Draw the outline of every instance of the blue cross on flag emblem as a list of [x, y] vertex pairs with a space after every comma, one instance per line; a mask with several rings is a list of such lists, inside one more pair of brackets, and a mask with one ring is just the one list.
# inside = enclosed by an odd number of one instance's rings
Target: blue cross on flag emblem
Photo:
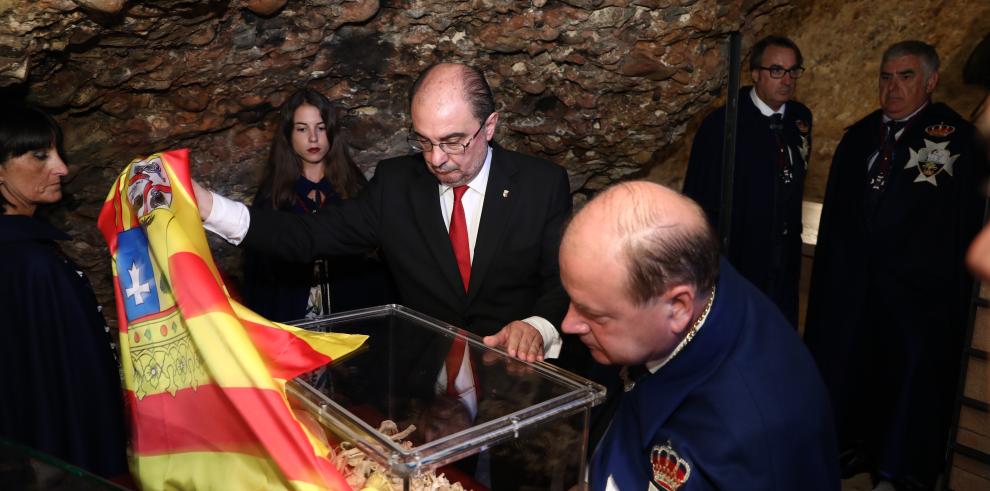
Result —
[[142, 228], [133, 228], [120, 233], [118, 237], [118, 248], [116, 256], [116, 262], [117, 272], [128, 321], [133, 321], [144, 316], [160, 312], [160, 304], [154, 269], [149, 256], [147, 239]]

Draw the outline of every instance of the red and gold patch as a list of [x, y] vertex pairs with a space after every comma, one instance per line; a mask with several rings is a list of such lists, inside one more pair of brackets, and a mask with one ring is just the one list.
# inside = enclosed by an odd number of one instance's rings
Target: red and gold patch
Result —
[[941, 123], [935, 125], [929, 126], [925, 128], [925, 133], [930, 136], [937, 138], [943, 138], [947, 137], [956, 131], [955, 126], [948, 125], [943, 122], [939, 122]]
[[668, 491], [675, 491], [685, 484], [691, 475], [691, 469], [690, 464], [673, 449], [671, 442], [667, 441], [664, 445], [655, 445], [652, 450], [651, 455], [651, 459], [653, 475], [653, 483], [661, 489]]

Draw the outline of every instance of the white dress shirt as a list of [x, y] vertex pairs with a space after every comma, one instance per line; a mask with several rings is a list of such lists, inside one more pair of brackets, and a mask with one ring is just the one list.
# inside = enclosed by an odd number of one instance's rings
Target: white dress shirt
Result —
[[779, 114], [783, 117], [786, 111], [786, 103], [784, 103], [775, 111], [759, 98], [755, 88], [750, 89], [750, 97], [755, 106], [764, 116], [769, 117], [775, 114]]
[[[766, 117], [770, 117], [775, 114], [780, 114], [782, 119], [785, 116], [787, 103], [783, 103], [776, 111], [771, 108], [759, 98], [755, 88], [750, 89], [750, 97], [758, 111]], [[793, 166], [794, 164], [792, 152], [790, 145], [785, 144], [788, 154], [788, 162]]]

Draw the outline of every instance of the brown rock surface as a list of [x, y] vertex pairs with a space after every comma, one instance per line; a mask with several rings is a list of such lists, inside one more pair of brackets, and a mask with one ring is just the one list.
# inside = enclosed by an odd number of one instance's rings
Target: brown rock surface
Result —
[[267, 16], [276, 12], [285, 5], [287, 0], [243, 0], [243, 5], [258, 15]]
[[126, 0], [73, 0], [78, 4], [83, 7], [89, 8], [102, 13], [109, 14], [115, 14], [121, 11]]

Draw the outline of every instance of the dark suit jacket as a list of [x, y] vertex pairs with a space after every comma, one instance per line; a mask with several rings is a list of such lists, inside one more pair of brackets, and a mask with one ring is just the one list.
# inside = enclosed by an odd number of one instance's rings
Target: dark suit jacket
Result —
[[558, 251], [563, 225], [572, 210], [566, 171], [555, 164], [495, 146], [474, 253], [469, 291], [464, 291], [440, 208], [438, 184], [419, 154], [380, 161], [374, 177], [358, 197], [309, 216], [251, 209], [251, 226], [243, 242], [245, 246], [296, 261], [311, 261], [319, 255], [355, 254], [379, 247], [394, 278], [401, 304], [482, 336], [494, 334], [508, 322], [538, 315], [559, 326], [569, 302], [559, 280]]
[[[241, 291], [246, 306], [268, 319], [280, 322], [296, 321], [306, 316], [312, 286], [325, 286], [329, 288], [329, 312], [341, 312], [392, 303], [386, 267], [374, 255], [364, 254], [324, 258], [318, 269], [316, 264], [280, 260], [247, 249], [244, 255], [244, 281]], [[299, 194], [308, 194], [309, 188], [299, 189], [299, 182], [309, 182], [301, 175], [297, 180], [295, 201], [290, 205], [277, 207], [281, 211], [300, 214], [312, 213], [302, 206]], [[271, 192], [261, 189], [254, 197], [251, 208], [272, 209]], [[325, 202], [319, 206], [326, 206], [343, 201], [327, 180], [323, 180], [328, 191]]]

